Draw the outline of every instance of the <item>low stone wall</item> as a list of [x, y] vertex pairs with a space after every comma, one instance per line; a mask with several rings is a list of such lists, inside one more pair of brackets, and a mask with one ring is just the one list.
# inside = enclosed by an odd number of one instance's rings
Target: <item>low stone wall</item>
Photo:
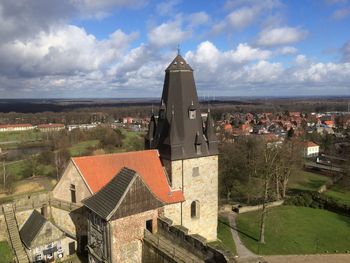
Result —
[[171, 226], [172, 222], [170, 219], [162, 217], [163, 218], [158, 218], [158, 233], [165, 237], [169, 240], [191, 252], [204, 260], [211, 260], [214, 262], [220, 263], [233, 262], [233, 255], [230, 254], [223, 251], [220, 251], [206, 243], [206, 239], [198, 235], [189, 235], [188, 231], [185, 227], [179, 226]]
[[6, 240], [8, 237], [6, 224], [3, 213], [3, 206], [10, 203], [13, 207], [15, 212], [17, 222], [19, 229], [21, 228], [24, 223], [28, 218], [34, 209], [41, 213], [41, 208], [45, 205], [47, 206], [50, 212], [49, 215], [55, 219], [55, 223], [62, 229], [69, 233], [74, 237], [76, 236], [76, 230], [80, 231], [81, 235], [86, 235], [87, 231], [87, 224], [86, 219], [82, 210], [81, 206], [74, 204], [55, 199], [51, 197], [50, 193], [32, 193], [34, 194], [23, 195], [16, 197], [12, 202], [0, 204], [0, 240]]
[[0, 241], [1, 241], [7, 240], [8, 236], [7, 238], [7, 229], [5, 220], [4, 215], [1, 214], [0, 217]]
[[0, 205], [0, 214], [4, 213], [3, 212], [2, 206], [6, 205], [6, 204], [10, 203], [12, 204], [15, 211], [16, 212], [28, 210], [32, 209], [41, 208], [44, 204], [48, 204], [50, 199], [50, 194], [48, 193], [34, 193], [32, 194], [22, 195], [18, 197], [16, 197], [13, 201], [1, 204]]
[[143, 246], [142, 251], [142, 263], [152, 263], [156, 262], [169, 263], [176, 263], [176, 260], [173, 259], [168, 255], [162, 251], [156, 248], [150, 243], [146, 240], [145, 240], [142, 245]]
[[[260, 210], [262, 210], [263, 206], [264, 205], [257, 205], [255, 206], [248, 206], [240, 207], [239, 209], [239, 213], [243, 213], [255, 211]], [[267, 204], [267, 207], [272, 207], [281, 206], [284, 202], [284, 200], [280, 200], [280, 201], [271, 202]]]

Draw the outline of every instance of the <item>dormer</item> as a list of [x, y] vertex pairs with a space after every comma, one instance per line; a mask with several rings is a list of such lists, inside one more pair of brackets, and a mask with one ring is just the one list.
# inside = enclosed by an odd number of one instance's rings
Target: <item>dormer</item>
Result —
[[189, 119], [193, 120], [196, 119], [196, 109], [193, 103], [193, 101], [192, 101], [190, 106], [188, 110], [188, 115]]
[[196, 154], [202, 154], [201, 146], [202, 142], [202, 139], [200, 134], [197, 130], [195, 140], [195, 146]]
[[166, 116], [165, 115], [166, 107], [163, 100], [162, 99], [161, 105], [159, 111], [159, 119], [165, 119]]

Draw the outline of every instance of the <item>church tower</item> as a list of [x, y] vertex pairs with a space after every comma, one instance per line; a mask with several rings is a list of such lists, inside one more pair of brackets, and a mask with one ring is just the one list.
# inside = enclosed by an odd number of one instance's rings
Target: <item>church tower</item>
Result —
[[145, 139], [145, 149], [158, 149], [163, 164], [166, 169], [170, 185], [174, 189], [182, 189], [186, 200], [182, 203], [169, 205], [164, 208], [164, 215], [173, 220], [174, 225], [181, 225], [189, 229], [189, 234], [198, 234], [210, 240], [215, 240], [217, 236], [218, 189], [218, 142], [213, 127], [213, 123], [209, 109], [205, 122], [202, 118], [192, 69], [179, 53], [165, 71], [165, 77], [162, 96], [159, 109], [158, 118], [152, 115], [148, 132]]

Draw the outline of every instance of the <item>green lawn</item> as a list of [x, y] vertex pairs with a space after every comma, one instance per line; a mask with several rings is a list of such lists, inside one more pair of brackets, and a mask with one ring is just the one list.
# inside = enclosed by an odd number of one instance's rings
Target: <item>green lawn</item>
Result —
[[328, 190], [324, 193], [325, 195], [333, 198], [337, 201], [339, 202], [350, 206], [350, 178], [349, 178], [345, 176], [344, 177], [343, 179], [339, 181]]
[[7, 263], [12, 262], [13, 257], [14, 257], [7, 241], [0, 241], [0, 263]]
[[257, 241], [259, 236], [260, 218], [261, 211], [242, 214], [238, 216], [237, 224], [241, 239], [246, 246], [254, 252], [265, 255], [284, 254], [303, 254], [326, 253], [344, 253], [349, 250], [350, 238], [349, 232], [350, 230], [350, 218], [324, 210], [303, 207], [287, 206], [280, 206], [268, 210], [265, 232], [265, 236], [266, 244], [259, 244]]
[[[7, 173], [14, 175], [16, 181], [23, 179], [29, 176], [27, 169], [29, 160], [19, 160], [21, 161], [16, 161], [8, 164], [6, 165], [6, 169]], [[52, 165], [48, 165], [38, 164], [36, 175], [39, 176], [49, 176], [55, 173], [55, 169]], [[1, 178], [3, 175], [3, 171], [1, 168], [0, 173]]]
[[19, 161], [18, 161], [7, 164], [6, 168], [8, 173], [15, 175], [17, 181], [18, 180], [23, 179], [26, 167], [26, 160], [21, 160]]
[[81, 156], [87, 153], [89, 148], [93, 148], [98, 146], [99, 142], [99, 140], [87, 140], [89, 141], [84, 141], [77, 144], [69, 148], [69, 153], [70, 151], [71, 156]]
[[230, 251], [232, 254], [236, 255], [236, 250], [235, 243], [234, 243], [230, 229], [229, 223], [227, 218], [221, 217], [220, 217], [218, 221], [217, 239], [219, 240], [209, 243], [222, 249]]
[[236, 255], [236, 249], [234, 241], [232, 237], [231, 230], [229, 223], [227, 218], [220, 218], [218, 222], [218, 239], [224, 244], [225, 248], [231, 252], [235, 255]]
[[123, 140], [123, 144], [122, 148], [127, 151], [142, 150], [144, 146], [144, 134], [145, 133], [141, 132], [128, 131], [124, 129], [121, 129], [122, 134], [125, 136]]
[[289, 183], [289, 188], [291, 189], [302, 190], [307, 191], [305, 190], [312, 191], [316, 191], [324, 184], [330, 180], [331, 179], [325, 176], [313, 173], [301, 170], [300, 171], [291, 177]]
[[40, 131], [36, 130], [32, 130], [31, 131], [27, 131], [7, 132], [0, 132], [0, 142], [15, 141], [37, 141], [42, 139], [42, 134]]

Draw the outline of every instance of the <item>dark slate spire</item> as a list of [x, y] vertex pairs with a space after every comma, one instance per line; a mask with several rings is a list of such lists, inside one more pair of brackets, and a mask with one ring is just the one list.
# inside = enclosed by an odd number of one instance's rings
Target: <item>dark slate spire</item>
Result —
[[208, 109], [207, 122], [206, 120], [205, 131], [205, 137], [206, 135], [209, 151], [214, 153], [214, 152], [218, 153], [218, 140], [214, 130], [214, 124], [211, 116], [210, 109]]
[[151, 149], [153, 147], [153, 143], [155, 135], [156, 127], [156, 122], [155, 117], [152, 111], [152, 117], [151, 115], [150, 122], [148, 127], [148, 131], [145, 137], [145, 148], [147, 149]]
[[186, 159], [199, 157], [217, 154], [217, 150], [211, 151], [204, 139], [203, 132], [203, 126], [193, 73], [193, 70], [179, 53], [165, 70], [165, 77], [161, 102], [159, 108], [159, 113], [158, 122], [156, 127], [154, 144], [150, 147], [159, 149], [161, 158], [172, 160]]
[[181, 155], [183, 147], [182, 149], [181, 141], [178, 135], [177, 130], [176, 123], [174, 115], [175, 115], [174, 109], [172, 109], [172, 114], [170, 124], [170, 129], [169, 136], [167, 136], [163, 143], [170, 151], [174, 155]]

